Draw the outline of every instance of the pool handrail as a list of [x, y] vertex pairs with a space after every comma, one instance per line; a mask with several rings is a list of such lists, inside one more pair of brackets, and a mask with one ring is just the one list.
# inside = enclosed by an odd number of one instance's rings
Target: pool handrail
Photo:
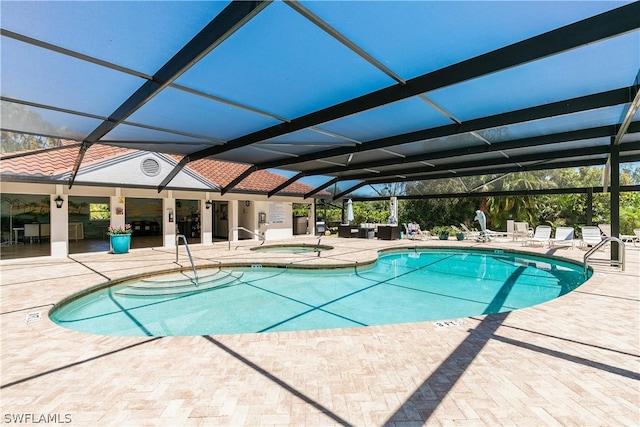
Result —
[[609, 262], [611, 266], [621, 266], [621, 271], [625, 271], [625, 243], [621, 239], [614, 237], [606, 237], [595, 245], [585, 253], [583, 260], [583, 264], [585, 277], [587, 276], [588, 264], [588, 260], [590, 256], [602, 247], [607, 244], [613, 241], [619, 243], [618, 258], [619, 259], [615, 260], [611, 259]]
[[195, 286], [199, 286], [199, 280], [197, 272], [190, 251], [186, 236], [182, 234], [177, 234], [176, 237], [176, 263], [178, 263], [179, 247], [179, 240], [182, 238], [185, 247], [187, 251], [188, 257], [189, 258], [194, 275], [195, 281]]
[[256, 236], [257, 237], [262, 240], [261, 246], [264, 243], [265, 239], [264, 235], [262, 234], [255, 233], [255, 232], [244, 227], [238, 226], [240, 227], [234, 227], [229, 229], [228, 238], [228, 250], [231, 250], [231, 238], [233, 231], [237, 231], [241, 230], [247, 232]]

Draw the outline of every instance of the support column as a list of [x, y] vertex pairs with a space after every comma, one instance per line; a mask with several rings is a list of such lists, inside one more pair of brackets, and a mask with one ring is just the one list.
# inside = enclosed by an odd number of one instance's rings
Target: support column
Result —
[[[230, 200], [228, 203], [228, 222], [229, 230], [238, 227], [239, 221], [238, 215], [239, 215], [239, 200]], [[228, 239], [231, 241], [238, 241], [238, 236], [239, 234], [237, 230], [233, 230], [235, 231], [229, 233]]]
[[[56, 194], [50, 195], [50, 232], [51, 254], [52, 257], [61, 258], [67, 257], [69, 253], [68, 248], [68, 195], [64, 195], [62, 185], [56, 185]], [[57, 208], [55, 199], [59, 196], [64, 200], [61, 207]]]
[[324, 220], [326, 224], [327, 222], [327, 203], [325, 199], [322, 199], [323, 208], [324, 216]]
[[163, 240], [164, 238], [163, 247], [174, 248], [176, 245], [176, 214], [175, 199], [170, 191], [169, 197], [163, 199]]
[[316, 232], [316, 199], [312, 199], [309, 210], [309, 217], [308, 232], [310, 236], [315, 236]]
[[125, 198], [120, 195], [120, 188], [116, 188], [116, 195], [110, 197], [110, 225], [115, 228], [121, 227], [124, 228], [125, 226]]
[[200, 201], [201, 223], [201, 243], [206, 245], [210, 245], [214, 242], [212, 241], [213, 235], [213, 228], [212, 224], [213, 214], [214, 209], [212, 208], [212, 204], [207, 205], [206, 201], [209, 201], [209, 196], [207, 192], [206, 199]]
[[589, 187], [586, 194], [586, 225], [588, 226], [592, 226], [593, 210], [593, 188]]
[[[610, 209], [611, 235], [614, 237], [619, 237], [620, 223], [620, 203], [619, 199], [620, 193], [620, 175], [619, 162], [620, 146], [612, 142], [610, 160], [610, 183]], [[619, 250], [619, 246], [618, 242], [611, 242], [611, 260], [618, 260]]]

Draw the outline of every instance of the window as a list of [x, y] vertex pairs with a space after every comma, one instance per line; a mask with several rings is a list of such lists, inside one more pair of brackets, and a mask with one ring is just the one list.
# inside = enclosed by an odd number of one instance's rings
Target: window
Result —
[[92, 203], [89, 205], [90, 213], [90, 220], [110, 220], [110, 211], [109, 204], [99, 203]]

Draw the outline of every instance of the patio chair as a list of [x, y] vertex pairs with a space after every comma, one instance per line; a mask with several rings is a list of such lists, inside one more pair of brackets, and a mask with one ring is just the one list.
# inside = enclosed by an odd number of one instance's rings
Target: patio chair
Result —
[[546, 225], [540, 225], [536, 227], [536, 228], [533, 236], [523, 240], [523, 246], [526, 246], [530, 244], [533, 245], [539, 242], [542, 248], [545, 244], [549, 244], [551, 233], [551, 227]]
[[50, 239], [50, 224], [48, 223], [42, 223], [44, 224], [40, 224], [40, 238], [43, 239]]
[[580, 244], [580, 248], [585, 248], [589, 246], [594, 246], [602, 241], [602, 237], [600, 229], [596, 226], [581, 226], [582, 234], [582, 240]]
[[509, 235], [511, 236], [514, 241], [515, 239], [515, 221], [513, 220], [507, 220], [507, 235]]
[[573, 227], [557, 227], [555, 234], [555, 238], [549, 239], [550, 247], [557, 246], [571, 246], [572, 250], [575, 246], [574, 239], [574, 231]]
[[37, 223], [32, 223], [28, 224], [24, 224], [24, 241], [28, 238], [30, 243], [31, 243], [35, 240], [39, 242], [40, 240], [40, 225]]

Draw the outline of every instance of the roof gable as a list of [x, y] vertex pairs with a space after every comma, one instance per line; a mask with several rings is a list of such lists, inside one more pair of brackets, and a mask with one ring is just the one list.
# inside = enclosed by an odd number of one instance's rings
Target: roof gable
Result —
[[[142, 151], [135, 151], [111, 158], [89, 165], [80, 167], [76, 176], [76, 181], [85, 183], [100, 184], [131, 185], [146, 187], [157, 187], [162, 181], [165, 176], [177, 163], [171, 158], [162, 154]], [[186, 167], [172, 180], [170, 187], [209, 190], [219, 190], [217, 186]], [[71, 178], [71, 170], [62, 175], [61, 179], [67, 180]]]

